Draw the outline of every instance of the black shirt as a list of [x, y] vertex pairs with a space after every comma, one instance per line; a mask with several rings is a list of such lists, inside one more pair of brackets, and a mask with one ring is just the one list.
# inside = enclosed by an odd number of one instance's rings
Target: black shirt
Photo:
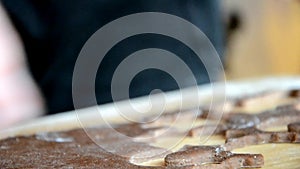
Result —
[[[130, 14], [141, 12], [162, 12], [172, 14], [183, 18], [191, 22], [201, 29], [207, 36], [217, 50], [220, 56], [223, 48], [222, 33], [222, 25], [219, 14], [219, 10], [217, 0], [125, 0], [35, 0], [1, 0], [20, 35], [25, 47], [28, 61], [32, 75], [40, 87], [46, 100], [49, 113], [53, 113], [70, 110], [74, 109], [72, 98], [72, 76], [75, 63], [79, 53], [84, 44], [92, 34], [104, 25], [120, 17]], [[131, 37], [124, 40], [113, 47], [105, 57], [97, 74], [96, 83], [96, 91], [97, 100], [99, 104], [110, 102], [112, 101], [110, 90], [110, 85], [113, 73], [117, 66], [125, 57], [134, 52], [146, 48], [161, 48], [171, 51], [181, 57], [190, 67], [197, 78], [198, 84], [208, 82], [208, 76], [202, 63], [188, 47], [178, 41], [166, 36], [151, 34], [144, 34]], [[148, 94], [152, 89], [159, 88], [165, 91], [177, 89], [178, 86], [173, 78], [166, 73], [158, 70], [146, 70], [136, 75], [130, 86], [130, 96], [135, 97]], [[91, 106], [88, 102], [84, 106]]]

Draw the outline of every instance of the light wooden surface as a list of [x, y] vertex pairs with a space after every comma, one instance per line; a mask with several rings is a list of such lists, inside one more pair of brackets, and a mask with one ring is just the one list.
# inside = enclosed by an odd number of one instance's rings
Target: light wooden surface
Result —
[[[109, 103], [99, 106], [91, 107], [57, 114], [34, 119], [7, 129], [0, 130], [0, 139], [12, 136], [32, 134], [42, 131], [59, 131], [82, 127], [83, 125], [88, 126], [100, 125], [104, 123], [102, 119], [116, 123], [122, 122], [126, 121], [119, 113], [114, 104]], [[292, 77], [272, 77], [261, 79], [251, 79], [226, 82], [226, 96], [231, 97], [245, 95], [253, 93], [257, 93], [262, 91], [276, 89], [283, 89], [300, 87], [300, 76], [294, 76]], [[184, 100], [180, 101], [181, 94], [179, 91], [175, 91], [166, 93], [166, 102], [165, 111], [175, 111], [179, 109], [182, 102], [182, 109], [187, 109], [195, 107], [199, 105], [207, 103], [211, 98], [211, 85], [203, 85], [196, 88], [190, 88], [184, 89], [180, 92], [188, 94], [188, 97]], [[148, 97], [142, 97], [131, 100], [131, 104], [141, 110], [148, 109]], [[124, 114], [130, 114], [133, 112], [128, 111], [128, 101], [121, 101], [117, 103]], [[143, 116], [155, 114], [155, 109], [145, 114]], [[199, 98], [195, 100], [194, 95], [196, 90], [199, 94]], [[160, 101], [160, 96], [153, 96], [153, 100]]]
[[[26, 135], [44, 131], [59, 131], [82, 127], [101, 125], [105, 124], [105, 122], [116, 123], [127, 122], [119, 113], [114, 104], [107, 104], [96, 107], [92, 107], [75, 111], [72, 111], [50, 116], [43, 117], [5, 130], [0, 131], [0, 138], [4, 138], [19, 135]], [[252, 153], [262, 153], [265, 158], [265, 168], [300, 168], [300, 144], [266, 144], [264, 145], [250, 146], [240, 149], [235, 150], [235, 152]], [[267, 90], [277, 90], [293, 88], [300, 88], [300, 77], [271, 77], [273, 78], [261, 79], [259, 80], [255, 79], [243, 81], [227, 82], [226, 89], [226, 96], [239, 96], [256, 93]], [[185, 89], [181, 92], [189, 94], [198, 91], [201, 96], [197, 99], [193, 98], [194, 94], [190, 94], [188, 99], [183, 101], [183, 108], [186, 109], [194, 107], [199, 102], [206, 103], [210, 100], [211, 94], [211, 90], [210, 85], [205, 85], [198, 88], [191, 88]], [[166, 94], [167, 103], [164, 111], [176, 111], [180, 102], [180, 92], [175, 91]], [[133, 99], [131, 103], [138, 109], [148, 109], [148, 97]], [[177, 149], [186, 144], [199, 144], [199, 138], [185, 138], [177, 147]], [[205, 144], [220, 144], [224, 142], [224, 138], [212, 136]], [[116, 103], [120, 105], [119, 109], [125, 114], [129, 115], [128, 102], [126, 101]], [[162, 147], [165, 144], [170, 144], [171, 140], [161, 140], [161, 142], [154, 143]], [[153, 109], [142, 116], [153, 115], [157, 110]], [[160, 99], [153, 95], [153, 100]]]

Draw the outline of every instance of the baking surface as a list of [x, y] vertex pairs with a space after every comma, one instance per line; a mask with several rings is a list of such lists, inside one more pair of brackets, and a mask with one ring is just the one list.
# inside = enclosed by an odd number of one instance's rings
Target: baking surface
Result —
[[[4, 138], [19, 135], [28, 135], [43, 131], [60, 131], [67, 130], [84, 126], [87, 127], [89, 126], [102, 125], [106, 122], [114, 124], [122, 123], [127, 121], [118, 113], [113, 104], [102, 105], [102, 106], [89, 108], [75, 111], [67, 112], [52, 116], [43, 117], [6, 130], [0, 131], [0, 138]], [[265, 158], [265, 164], [264, 168], [299, 168], [300, 162], [300, 144], [264, 144], [262, 145], [248, 146], [240, 149], [236, 149], [232, 152], [249, 153], [262, 153]], [[268, 90], [281, 90], [293, 88], [300, 88], [300, 77], [278, 77], [259, 80], [253, 80], [234, 82], [227, 82], [226, 91], [226, 96], [231, 97], [240, 97]], [[220, 136], [212, 136], [204, 143], [200, 142], [200, 138], [186, 138], [172, 149], [176, 150], [187, 144], [196, 145], [200, 143], [209, 145], [222, 144], [225, 140]], [[205, 103], [210, 102], [211, 91], [209, 85], [199, 86], [199, 90], [202, 96], [198, 99], [192, 99], [189, 101], [183, 102], [183, 108], [186, 109], [193, 108], [198, 101]], [[179, 93], [176, 91], [165, 94], [168, 102], [166, 105], [165, 110], [170, 112], [178, 110], [178, 99]], [[148, 97], [144, 97], [142, 98], [135, 99], [130, 102], [140, 109], [146, 109], [148, 105], [147, 103]], [[168, 144], [172, 143], [172, 140], [162, 139], [152, 144], [157, 146], [164, 147]], [[119, 108], [124, 114], [128, 113], [128, 102], [124, 101], [119, 103]], [[195, 88], [188, 88], [181, 92], [189, 93], [194, 92]], [[285, 126], [276, 126], [278, 127], [270, 130], [281, 130], [285, 128]], [[146, 116], [156, 113], [150, 111]], [[153, 164], [161, 164], [160, 160]], [[265, 103], [267, 104], [272, 105], [271, 103]], [[94, 118], [96, 117], [100, 117], [101, 114], [101, 118]]]

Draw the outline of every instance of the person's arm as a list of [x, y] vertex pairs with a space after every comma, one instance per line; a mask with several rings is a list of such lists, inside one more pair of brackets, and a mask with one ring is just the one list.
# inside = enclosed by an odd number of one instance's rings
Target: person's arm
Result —
[[44, 110], [42, 97], [28, 70], [26, 63], [25, 53], [23, 49], [22, 43], [17, 33], [4, 10], [0, 2], [0, 129], [8, 127], [18, 122], [32, 118], [42, 114]]

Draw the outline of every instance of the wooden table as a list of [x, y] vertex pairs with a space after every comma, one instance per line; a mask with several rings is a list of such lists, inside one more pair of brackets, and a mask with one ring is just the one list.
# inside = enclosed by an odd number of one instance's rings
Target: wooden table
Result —
[[[0, 139], [20, 135], [28, 135], [43, 131], [60, 131], [87, 126], [103, 125], [105, 121], [115, 124], [121, 123], [126, 121], [119, 113], [116, 109], [113, 103], [87, 108], [38, 118], [15, 126], [11, 128], [0, 131]], [[238, 152], [262, 153], [265, 157], [265, 168], [300, 168], [300, 144], [263, 144], [265, 145], [249, 146], [235, 151]], [[300, 88], [300, 77], [270, 77], [272, 78], [260, 79], [251, 79], [243, 81], [236, 81], [226, 82], [226, 96], [234, 97], [256, 93], [267, 90], [276, 90], [294, 88]], [[202, 86], [184, 89], [181, 92], [185, 93], [189, 98], [183, 101], [182, 108], [187, 109], [195, 107], [199, 103], [205, 103], [211, 99], [211, 85], [202, 85]], [[179, 109], [180, 95], [180, 91], [166, 92], [166, 102], [165, 111], [175, 111]], [[140, 110], [148, 109], [148, 97], [139, 97], [141, 98], [132, 99], [130, 103]], [[129, 113], [128, 101], [118, 101], [119, 108], [124, 114]], [[193, 94], [196, 90], [201, 94], [198, 99], [193, 98]], [[144, 116], [153, 114], [156, 110], [154, 109]], [[153, 96], [153, 100], [159, 100], [157, 96]], [[94, 117], [100, 117], [101, 114], [102, 119]], [[218, 142], [219, 140], [214, 140]]]

